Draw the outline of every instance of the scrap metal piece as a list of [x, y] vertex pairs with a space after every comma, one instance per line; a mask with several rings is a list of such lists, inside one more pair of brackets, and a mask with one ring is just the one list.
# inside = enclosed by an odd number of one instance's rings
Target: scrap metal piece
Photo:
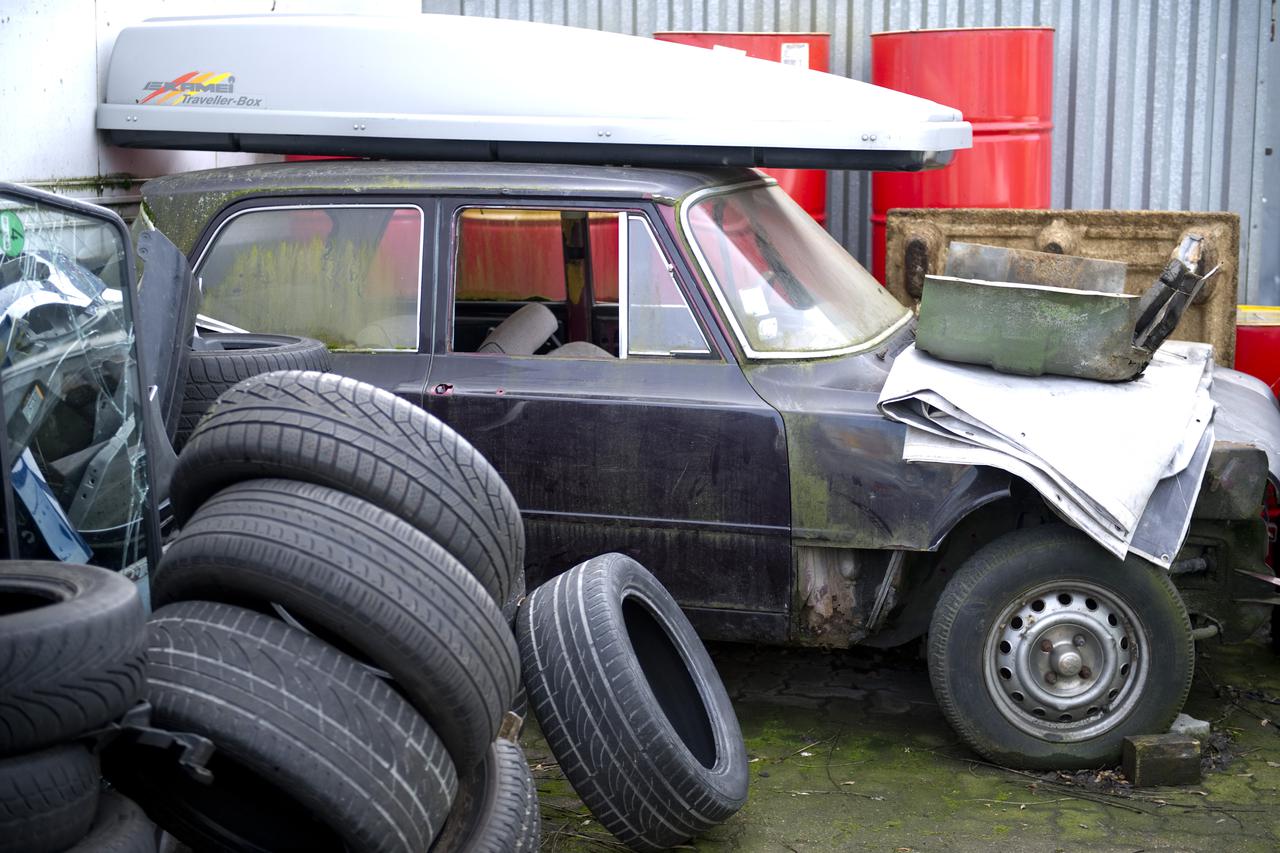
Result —
[[[1140, 296], [1168, 263], [1170, 247], [1178, 245], [1189, 231], [1205, 238], [1201, 271], [1220, 266], [1219, 272], [1204, 285], [1169, 338], [1213, 344], [1215, 362], [1224, 368], [1234, 365], [1236, 341], [1235, 314], [1245, 288], [1239, 282], [1239, 217], [1235, 213], [1202, 211], [1042, 210], [986, 208], [934, 208], [926, 209], [896, 209], [888, 212], [885, 287], [905, 304], [912, 305], [920, 298], [925, 275], [945, 273], [948, 243], [958, 241], [1083, 256], [1087, 258], [1125, 262], [1127, 269], [1125, 292]], [[907, 252], [915, 240], [916, 251]]]
[[1032, 376], [1052, 374], [1108, 381], [1128, 380], [1139, 376], [1163, 341], [1172, 333], [1210, 275], [1199, 276], [1205, 240], [1199, 234], [1186, 234], [1157, 280], [1138, 298], [1123, 293], [1126, 267], [1120, 263], [968, 243], [952, 243], [948, 253], [946, 276], [925, 276], [916, 346], [943, 360], [990, 366], [1001, 372]]
[[1125, 263], [1049, 252], [1043, 252], [957, 241], [952, 241], [948, 247], [945, 274], [952, 277], [1037, 285], [1119, 294], [1124, 293], [1127, 270]]
[[1197, 275], [1204, 249], [1204, 238], [1197, 234], [1187, 234], [1157, 280], [1143, 295], [1140, 305], [1140, 314], [1135, 328], [1134, 345], [1154, 352], [1176, 327], [1184, 313], [1199, 293], [1205, 282], [1218, 271], [1217, 266], [1204, 276]]
[[1132, 346], [1139, 301], [1135, 296], [1025, 284], [985, 281], [928, 275], [921, 302], [916, 344], [919, 349], [944, 360], [990, 366], [1001, 372], [1031, 376], [1047, 373], [1111, 381], [1129, 380], [1138, 375], [1149, 364], [1151, 352]]

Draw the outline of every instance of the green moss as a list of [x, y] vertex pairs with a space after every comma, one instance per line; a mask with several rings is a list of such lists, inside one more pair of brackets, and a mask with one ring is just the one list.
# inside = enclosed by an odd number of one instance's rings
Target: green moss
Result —
[[109, 190], [122, 192], [133, 191], [142, 180], [125, 173], [113, 173], [106, 175], [98, 175], [75, 178], [63, 178], [47, 181], [34, 182], [33, 185], [53, 192], [82, 194], [87, 192], [99, 196], [106, 195]]

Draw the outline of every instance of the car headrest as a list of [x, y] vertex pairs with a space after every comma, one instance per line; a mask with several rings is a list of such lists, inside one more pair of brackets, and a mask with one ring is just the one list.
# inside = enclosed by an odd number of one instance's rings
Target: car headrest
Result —
[[529, 303], [518, 309], [487, 335], [476, 352], [493, 352], [511, 355], [531, 355], [554, 334], [558, 327], [558, 322], [549, 308], [540, 303]]

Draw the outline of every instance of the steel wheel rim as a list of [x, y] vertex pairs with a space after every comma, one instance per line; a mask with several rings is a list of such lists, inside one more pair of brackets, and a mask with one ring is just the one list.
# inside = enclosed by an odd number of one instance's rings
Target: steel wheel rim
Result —
[[1145, 627], [1134, 611], [1114, 592], [1087, 581], [1059, 580], [1034, 586], [1007, 605], [989, 629], [983, 651], [983, 677], [989, 696], [1004, 719], [1025, 733], [1051, 742], [1075, 742], [1099, 736], [1120, 723], [1137, 703], [1148, 675]]

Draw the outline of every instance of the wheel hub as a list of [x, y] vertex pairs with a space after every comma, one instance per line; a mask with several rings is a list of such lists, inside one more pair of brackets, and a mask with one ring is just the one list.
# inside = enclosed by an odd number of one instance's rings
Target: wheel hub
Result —
[[990, 630], [985, 647], [984, 680], [995, 706], [1006, 719], [1034, 736], [1053, 741], [1071, 741], [1093, 737], [1117, 723], [1135, 701], [1146, 678], [1145, 651], [1139, 648], [1140, 624], [1133, 611], [1110, 591], [1081, 582], [1060, 582], [1034, 588], [1006, 607]]
[[1063, 651], [1054, 650], [1051, 660], [1051, 666], [1053, 671], [1062, 676], [1076, 676], [1084, 666], [1081, 656], [1073, 650]]

